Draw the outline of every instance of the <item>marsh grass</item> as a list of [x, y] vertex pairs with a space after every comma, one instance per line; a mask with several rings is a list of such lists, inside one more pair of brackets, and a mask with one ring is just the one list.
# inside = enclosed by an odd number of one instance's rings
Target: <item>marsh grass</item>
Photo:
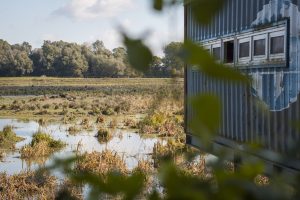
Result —
[[128, 170], [124, 160], [120, 156], [113, 152], [109, 150], [105, 150], [101, 152], [96, 152], [88, 153], [84, 154], [82, 159], [79, 160], [75, 167], [76, 170], [84, 172], [85, 171], [95, 173], [105, 178], [109, 173], [113, 172], [117, 172], [124, 175], [128, 174]]
[[57, 181], [55, 177], [41, 172], [21, 172], [21, 173], [10, 176], [4, 173], [0, 173], [0, 199], [11, 199], [15, 200], [28, 199], [55, 199], [55, 193], [57, 189]]
[[65, 147], [66, 145], [65, 143], [59, 140], [55, 140], [48, 134], [43, 133], [39, 131], [40, 132], [35, 133], [33, 136], [31, 143], [28, 145], [23, 146], [20, 152], [21, 152], [21, 157], [24, 158], [32, 158], [36, 157], [47, 156], [54, 152], [55, 151], [57, 151]]
[[0, 149], [0, 162], [5, 156], [4, 151], [3, 153]]
[[165, 144], [162, 142], [157, 142], [155, 145], [154, 144], [152, 157], [154, 161], [154, 166], [157, 167], [159, 166], [161, 161], [173, 159], [176, 159], [176, 156], [181, 154], [187, 151], [185, 143], [181, 143], [180, 141], [173, 139], [175, 138], [170, 138], [166, 141], [168, 142]]
[[15, 144], [25, 139], [23, 138], [22, 138], [16, 135], [16, 134], [13, 130], [12, 126], [5, 126], [1, 132], [0, 130], [0, 148], [7, 149], [13, 149], [15, 148]]
[[145, 181], [148, 184], [150, 184], [153, 178], [153, 173], [155, 172], [154, 165], [150, 160], [143, 160], [143, 159], [138, 161], [138, 165], [132, 170], [132, 173], [140, 173], [144, 175]]
[[124, 123], [124, 126], [132, 129], [136, 129], [138, 126], [138, 124], [136, 120], [131, 118], [126, 118], [128, 119], [125, 119], [123, 123]]
[[112, 133], [107, 129], [100, 128], [97, 133], [96, 136], [99, 142], [102, 143], [106, 143], [112, 139], [113, 137]]
[[75, 125], [72, 126], [71, 125], [68, 129], [68, 133], [71, 135], [75, 135], [77, 134], [82, 130], [80, 128]]
[[79, 200], [83, 200], [84, 198], [83, 191], [83, 187], [81, 184], [75, 183], [68, 179], [66, 179], [60, 184], [59, 188], [60, 188], [56, 195], [56, 199], [62, 199]]
[[[155, 97], [158, 93], [164, 96], [169, 100], [173, 97], [169, 94], [174, 87], [183, 89], [183, 79], [175, 83], [168, 79], [86, 79], [32, 78], [0, 78], [0, 84], [0, 95], [24, 95], [22, 96], [5, 96], [1, 97], [0, 106], [0, 116], [7, 118], [25, 118], [37, 121], [42, 118], [47, 121], [59, 121], [63, 120], [66, 124], [76, 122], [79, 118], [90, 117], [92, 121], [96, 120], [99, 115], [122, 115], [143, 114], [148, 113], [149, 109], [152, 109], [152, 104], [161, 103]], [[181, 101], [176, 107], [177, 101], [168, 101], [163, 107], [174, 109], [181, 106]], [[42, 94], [44, 96], [24, 96], [29, 94], [34, 95], [38, 95]], [[85, 88], [88, 84], [92, 87]]]

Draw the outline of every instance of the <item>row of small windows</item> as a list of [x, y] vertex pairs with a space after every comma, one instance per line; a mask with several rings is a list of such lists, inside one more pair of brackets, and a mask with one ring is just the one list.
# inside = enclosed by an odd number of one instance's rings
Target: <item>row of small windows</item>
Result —
[[211, 53], [216, 60], [221, 61], [227, 64], [248, 65], [258, 65], [261, 63], [265, 63], [275, 61], [286, 61], [286, 36], [284, 28], [276, 28], [263, 31], [249, 33], [238, 36], [234, 36], [227, 38], [217, 40], [210, 42], [203, 43], [204, 47]]

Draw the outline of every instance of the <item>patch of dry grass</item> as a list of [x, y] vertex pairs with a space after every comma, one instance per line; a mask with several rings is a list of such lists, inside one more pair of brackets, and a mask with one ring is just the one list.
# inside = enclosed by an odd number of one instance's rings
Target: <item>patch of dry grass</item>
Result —
[[128, 174], [128, 170], [126, 165], [124, 161], [120, 156], [113, 152], [108, 150], [106, 150], [102, 152], [94, 152], [85, 154], [81, 160], [79, 160], [75, 167], [76, 170], [81, 171], [88, 171], [94, 173], [95, 173], [104, 177], [109, 173], [112, 172], [118, 172], [124, 175]]
[[0, 199], [6, 200], [40, 199], [40, 200], [53, 199], [55, 198], [55, 193], [57, 189], [57, 182], [55, 177], [41, 173], [35, 172], [22, 172], [22, 173], [10, 176], [4, 173], [0, 173]]
[[32, 140], [30, 144], [28, 145], [23, 146], [21, 150], [20, 149], [21, 157], [22, 158], [33, 158], [38, 157], [47, 156], [58, 150], [62, 149], [66, 144], [59, 140], [55, 140], [49, 135], [44, 133], [38, 132], [35, 135], [34, 133]]
[[14, 149], [16, 143], [21, 141], [24, 140], [24, 139], [16, 135], [16, 134], [11, 126], [5, 126], [1, 132], [0, 130], [0, 148], [7, 149]]

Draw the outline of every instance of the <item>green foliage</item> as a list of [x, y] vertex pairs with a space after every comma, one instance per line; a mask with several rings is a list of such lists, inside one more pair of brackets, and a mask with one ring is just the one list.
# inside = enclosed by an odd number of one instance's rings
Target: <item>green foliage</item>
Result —
[[165, 57], [163, 58], [163, 62], [165, 66], [166, 67], [173, 71], [173, 76], [176, 75], [183, 76], [184, 68], [184, 61], [180, 56], [180, 54], [183, 50], [183, 43], [179, 42], [171, 42], [171, 43], [166, 46], [165, 45], [164, 51]]
[[3, 40], [0, 40], [0, 76], [21, 76], [26, 75], [31, 73], [33, 68], [33, 64], [29, 57], [29, 53], [31, 48], [28, 44], [29, 43], [24, 43], [21, 45], [15, 45], [11, 46], [10, 44]]
[[23, 140], [23, 138], [17, 136], [15, 132], [13, 130], [11, 126], [5, 126], [1, 132], [0, 130], [0, 148], [14, 148], [14, 145], [18, 142]]
[[214, 17], [217, 12], [225, 4], [227, 0], [186, 0], [186, 3], [189, 2], [194, 14], [194, 18], [199, 23], [204, 24], [208, 24], [211, 22], [211, 18]]
[[191, 41], [186, 41], [183, 48], [182, 55], [187, 64], [198, 69], [199, 70], [212, 77], [222, 80], [227, 80], [236, 82], [241, 83], [249, 83], [249, 81], [247, 77], [236, 70], [223, 65], [215, 61], [211, 55], [202, 47], [196, 44]]
[[163, 8], [163, 0], [153, 0], [153, 8], [156, 10], [161, 11]]
[[[227, 157], [227, 152], [218, 152], [218, 160], [208, 164], [208, 166], [212, 174], [211, 178], [206, 179], [188, 174], [181, 170], [173, 162], [166, 162], [159, 170], [159, 180], [164, 191], [163, 193], [157, 191], [156, 187], [143, 198], [148, 199], [214, 199], [218, 200], [247, 199], [299, 199], [299, 184], [300, 178], [288, 176], [284, 177], [276, 174], [271, 174], [272, 181], [266, 186], [260, 186], [256, 184], [254, 180], [257, 175], [263, 173], [265, 168], [262, 163], [249, 159], [232, 173], [224, 171], [224, 161]], [[67, 160], [58, 160], [51, 166], [47, 168], [50, 170], [55, 169], [59, 169], [71, 179], [72, 181], [89, 186], [88, 199], [96, 199], [103, 198], [108, 195], [125, 199], [138, 199], [145, 187], [145, 177], [140, 173], [134, 173], [130, 175], [115, 173], [111, 173], [104, 177], [91, 171], [85, 170], [78, 171], [74, 170], [74, 163], [79, 162], [83, 158], [71, 158]], [[221, 120], [221, 103], [218, 98], [210, 94], [202, 94], [191, 99], [190, 102], [194, 109], [194, 119], [192, 119], [192, 128], [197, 135], [202, 144], [209, 147], [211, 142], [215, 137]], [[249, 84], [248, 78], [233, 69], [227, 67], [217, 62], [199, 45], [191, 41], [186, 41], [181, 51], [181, 57], [188, 65], [200, 70], [205, 74], [214, 78], [229, 81], [233, 81], [240, 84]], [[150, 49], [143, 44], [142, 40], [136, 39], [131, 39], [124, 34], [124, 43], [127, 49], [129, 63], [133, 68], [142, 72], [147, 71], [152, 60], [152, 55]], [[196, 20], [200, 23], [207, 24], [225, 1], [219, 0], [190, 0], [183, 2], [192, 4]], [[91, 50], [85, 49], [86, 55], [90, 56], [101, 55], [107, 59], [111, 56], [107, 51], [103, 51], [103, 44], [100, 42], [96, 42]], [[157, 10], [162, 10], [168, 1], [170, 6], [176, 1], [171, 1], [153, 0], [153, 7]], [[45, 62], [54, 62], [53, 52], [57, 52], [57, 47], [51, 47], [46, 54], [50, 56], [45, 56]], [[152, 118], [148, 119], [147, 123], [160, 125], [166, 120], [160, 116], [155, 116]], [[32, 141], [51, 141], [50, 137], [43, 135], [37, 135]], [[195, 158], [195, 155], [189, 155], [189, 157]], [[93, 58], [87, 62], [92, 63]]]
[[195, 115], [192, 120], [191, 125], [191, 129], [192, 129], [194, 133], [198, 133], [197, 137], [198, 136], [204, 144], [209, 144], [209, 143], [213, 138], [217, 132], [218, 129], [221, 121], [221, 103], [217, 97], [212, 95], [206, 94], [201, 94], [191, 99], [191, 104], [194, 110]]
[[47, 144], [48, 144], [49, 149], [50, 148], [59, 149], [65, 146], [65, 142], [64, 144], [63, 142], [59, 140], [54, 140], [49, 134], [41, 133], [43, 132], [39, 132], [35, 133], [32, 137], [31, 145], [32, 147], [38, 144], [38, 143], [45, 142]]
[[[105, 47], [103, 42], [98, 40], [91, 44], [85, 44], [81, 45], [74, 43], [70, 43], [62, 41], [44, 41], [42, 47], [31, 50], [31, 46], [27, 43], [11, 45], [5, 41], [0, 40], [0, 76], [19, 76], [28, 75], [41, 76], [78, 77], [139, 77], [143, 76], [158, 77], [170, 77], [171, 75], [182, 76], [183, 72], [183, 65], [181, 61], [180, 67], [172, 68], [173, 65], [180, 66], [176, 64], [179, 60], [176, 52], [172, 50], [172, 43], [166, 47], [166, 54], [164, 59], [152, 55], [151, 51], [143, 44], [141, 40], [133, 40], [124, 36], [126, 41], [127, 49], [120, 47], [116, 48], [111, 51]], [[135, 57], [130, 56], [137, 53], [140, 54]], [[132, 53], [128, 54], [128, 51], [134, 52], [137, 49], [136, 53]], [[129, 65], [136, 66], [133, 68]], [[177, 60], [172, 61], [173, 58]]]
[[123, 33], [124, 46], [125, 45], [126, 46], [128, 54], [128, 59], [131, 66], [135, 69], [142, 72], [146, 72], [149, 70], [149, 66], [152, 60], [152, 53], [148, 47], [143, 44], [142, 40], [137, 39], [133, 39], [129, 38], [126, 34]]

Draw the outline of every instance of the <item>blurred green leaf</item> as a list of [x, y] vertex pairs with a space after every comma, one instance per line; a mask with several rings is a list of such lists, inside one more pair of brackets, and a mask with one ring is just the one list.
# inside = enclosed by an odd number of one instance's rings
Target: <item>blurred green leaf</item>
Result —
[[212, 77], [216, 78], [220, 80], [227, 80], [235, 82], [244, 83], [249, 83], [249, 79], [244, 75], [239, 72], [238, 70], [228, 67], [216, 62], [212, 56], [202, 47], [200, 45], [196, 44], [191, 41], [186, 41], [184, 44], [182, 55], [187, 64], [197, 67], [198, 69], [202, 71], [206, 74]]
[[209, 143], [211, 140], [217, 133], [221, 120], [221, 105], [220, 101], [216, 96], [209, 94], [204, 94], [193, 97], [190, 101], [194, 111], [194, 116], [191, 123], [191, 127], [194, 133], [196, 133], [199, 138], [205, 143]]
[[163, 0], [153, 0], [153, 8], [156, 10], [161, 11], [163, 8], [163, 2], [164, 4]]
[[195, 176], [189, 176], [187, 175], [177, 168], [175, 164], [170, 163], [166, 163], [162, 168], [160, 174], [162, 178], [163, 186], [165, 187], [166, 191], [166, 199], [183, 199], [198, 200], [213, 199], [210, 192], [210, 183], [205, 181], [199, 177]]
[[123, 33], [123, 42], [127, 49], [128, 57], [129, 62], [133, 68], [139, 71], [143, 72], [147, 72], [149, 69], [150, 64], [152, 61], [153, 56], [151, 50], [144, 44], [143, 44], [142, 40], [138, 39], [133, 39], [129, 38], [126, 34]]
[[187, 0], [186, 3], [190, 3], [195, 20], [202, 24], [208, 24], [212, 21], [211, 20], [222, 7], [226, 2], [228, 0]]

